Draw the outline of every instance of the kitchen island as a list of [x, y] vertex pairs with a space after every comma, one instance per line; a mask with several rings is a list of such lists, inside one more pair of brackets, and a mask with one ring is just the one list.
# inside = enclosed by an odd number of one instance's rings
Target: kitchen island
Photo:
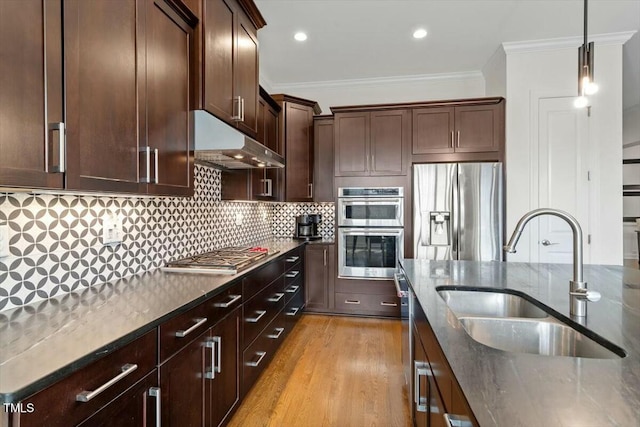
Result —
[[568, 323], [572, 322], [569, 313], [569, 281], [572, 275], [572, 265], [458, 261], [403, 260], [402, 267], [462, 393], [480, 426], [640, 426], [640, 271], [613, 266], [585, 266], [585, 278], [590, 289], [598, 291], [603, 295], [600, 301], [588, 304], [588, 316], [580, 321], [584, 327], [620, 347], [627, 353], [625, 358], [603, 359], [550, 356], [502, 351], [484, 345], [471, 338], [436, 290], [441, 286], [489, 287], [522, 292], [550, 308], [554, 316]]

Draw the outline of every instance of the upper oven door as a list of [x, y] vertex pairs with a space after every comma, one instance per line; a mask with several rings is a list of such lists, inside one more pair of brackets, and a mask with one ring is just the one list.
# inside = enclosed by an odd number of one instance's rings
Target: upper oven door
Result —
[[369, 227], [402, 227], [404, 214], [403, 205], [403, 198], [399, 197], [397, 198], [339, 198], [338, 203], [338, 225], [352, 227], [356, 226]]
[[403, 243], [404, 233], [402, 229], [365, 228], [338, 228], [338, 251], [339, 277], [346, 278], [389, 279], [397, 272], [399, 259], [403, 257]]

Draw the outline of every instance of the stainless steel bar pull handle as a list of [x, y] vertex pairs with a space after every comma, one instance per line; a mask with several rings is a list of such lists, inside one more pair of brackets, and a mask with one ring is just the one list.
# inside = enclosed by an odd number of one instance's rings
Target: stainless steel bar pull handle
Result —
[[250, 323], [256, 323], [268, 312], [264, 310], [260, 310], [255, 312], [258, 313], [258, 316], [254, 318], [247, 318], [246, 321]]
[[460, 132], [458, 129], [457, 134], [457, 144], [456, 142], [457, 148], [460, 148]]
[[325, 249], [327, 248], [323, 249], [323, 266], [327, 266], [327, 249]]
[[399, 283], [400, 279], [403, 275], [398, 273], [394, 273], [393, 280], [394, 278], [394, 284], [396, 289], [397, 295], [400, 299], [407, 296], [407, 292], [402, 290]]
[[[237, 121], [241, 121], [242, 120], [241, 107], [241, 99], [243, 99], [239, 96], [233, 97], [232, 114], [231, 120]], [[237, 115], [236, 113], [237, 110]]]
[[390, 302], [386, 302], [382, 301], [384, 302], [380, 302], [381, 307], [382, 306], [397, 307], [397, 303]]
[[264, 180], [265, 184], [265, 191], [264, 196], [268, 196], [269, 197], [273, 195], [272, 183], [272, 179], [266, 179]]
[[258, 360], [254, 362], [249, 362], [248, 361], [247, 366], [254, 367], [258, 367], [261, 362], [266, 355], [267, 353], [263, 351], [259, 351], [255, 353], [255, 354], [259, 356]]
[[468, 417], [464, 416], [456, 415], [452, 414], [444, 413], [445, 427], [472, 427], [473, 425]]
[[205, 342], [205, 348], [207, 348], [211, 350], [211, 370], [207, 370], [203, 376], [207, 379], [215, 379], [215, 375], [216, 371], [215, 366], [215, 349], [215, 344], [213, 340]]
[[285, 294], [283, 293], [276, 293], [274, 296], [268, 299], [269, 302], [278, 302], [283, 298]]
[[122, 372], [116, 376], [99, 387], [92, 391], [83, 391], [76, 395], [76, 401], [86, 403], [84, 402], [88, 402], [124, 378], [129, 375], [138, 368], [138, 364], [126, 364], [121, 367]]
[[423, 362], [417, 369], [417, 395], [416, 410], [419, 412], [427, 412], [427, 400], [428, 400], [426, 396], [424, 397], [420, 395], [420, 377], [427, 377], [428, 373], [428, 369]]
[[208, 318], [197, 318], [195, 319], [196, 323], [194, 325], [189, 328], [185, 330], [180, 330], [175, 333], [176, 337], [181, 338], [185, 337], [186, 336], [195, 330], [202, 325], [207, 322]]
[[308, 196], [309, 198], [313, 198], [313, 183], [309, 183], [308, 185], [309, 189], [309, 194]]
[[345, 304], [349, 304], [358, 305], [360, 304], [360, 301], [358, 300], [345, 300]]
[[[66, 168], [66, 147], [65, 140], [66, 136], [65, 131], [65, 122], [58, 122], [54, 123], [50, 123], [48, 126], [48, 132], [58, 131], [58, 151], [59, 155], [58, 164], [51, 167], [51, 172], [56, 173], [61, 173], [65, 172]], [[45, 171], [49, 171], [48, 165], [49, 161], [48, 154], [49, 153], [48, 146], [45, 146]]]
[[233, 304], [241, 299], [243, 297], [240, 295], [230, 295], [228, 296], [232, 298], [231, 300], [224, 303], [214, 303], [214, 307], [224, 308], [228, 308], [229, 307]]
[[285, 292], [290, 293], [295, 293], [299, 288], [299, 286], [295, 285], [286, 289]]
[[285, 314], [288, 316], [295, 316], [298, 312], [301, 309], [298, 307], [292, 307], [290, 311]]
[[301, 272], [297, 270], [289, 272], [285, 276], [288, 278], [293, 278], [297, 277], [300, 273]]
[[155, 419], [156, 417], [155, 423], [156, 427], [161, 427], [161, 389], [158, 387], [151, 387], [148, 392], [150, 396], [154, 397], [156, 399], [155, 410]]
[[154, 183], [159, 183], [159, 151], [156, 147], [156, 149], [154, 149], [154, 160], [155, 172], [155, 176]]
[[221, 363], [222, 365], [222, 337], [220, 336], [215, 336], [213, 337], [213, 341], [216, 345], [217, 343], [216, 361], [215, 370], [217, 373], [221, 373], [222, 368]]
[[450, 145], [453, 150], [454, 147], [454, 131], [451, 131], [451, 136]]
[[144, 154], [145, 156], [145, 177], [141, 178], [141, 182], [146, 183], [151, 183], [151, 148], [148, 146], [142, 146], [144, 147], [140, 147], [140, 152]]
[[277, 333], [273, 334], [269, 334], [268, 337], [268, 338], [273, 339], [277, 339], [281, 336], [285, 329], [286, 328], [279, 327], [274, 330]]
[[290, 263], [294, 263], [298, 261], [299, 260], [299, 256], [293, 256], [288, 258], [287, 257], [286, 262]]
[[240, 112], [240, 121], [244, 121], [245, 119], [245, 99], [241, 97], [240, 100], [241, 111]]

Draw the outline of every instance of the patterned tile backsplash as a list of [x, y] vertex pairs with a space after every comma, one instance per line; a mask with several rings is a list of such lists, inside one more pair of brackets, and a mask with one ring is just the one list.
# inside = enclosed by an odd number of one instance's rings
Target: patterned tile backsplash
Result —
[[[8, 223], [10, 232], [10, 257], [0, 258], [0, 311], [70, 292], [80, 292], [85, 288], [158, 268], [167, 261], [227, 246], [242, 245], [276, 236], [292, 236], [295, 216], [305, 212], [319, 212], [323, 214], [322, 235], [330, 238], [333, 234], [333, 204], [309, 204], [220, 202], [220, 172], [196, 165], [194, 198], [167, 197], [123, 197], [18, 193], [0, 193], [0, 224]], [[102, 245], [102, 220], [112, 213], [123, 220], [123, 241], [120, 245], [106, 246]]]

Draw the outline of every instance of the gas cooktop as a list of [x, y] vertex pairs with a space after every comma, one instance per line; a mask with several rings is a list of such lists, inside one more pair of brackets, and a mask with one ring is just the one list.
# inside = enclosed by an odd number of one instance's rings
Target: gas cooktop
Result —
[[162, 270], [169, 272], [192, 273], [219, 274], [226, 274], [233, 275], [245, 269], [269, 255], [277, 254], [280, 251], [275, 251], [269, 252], [268, 248], [258, 247], [228, 247], [205, 253], [188, 257], [168, 263]]

